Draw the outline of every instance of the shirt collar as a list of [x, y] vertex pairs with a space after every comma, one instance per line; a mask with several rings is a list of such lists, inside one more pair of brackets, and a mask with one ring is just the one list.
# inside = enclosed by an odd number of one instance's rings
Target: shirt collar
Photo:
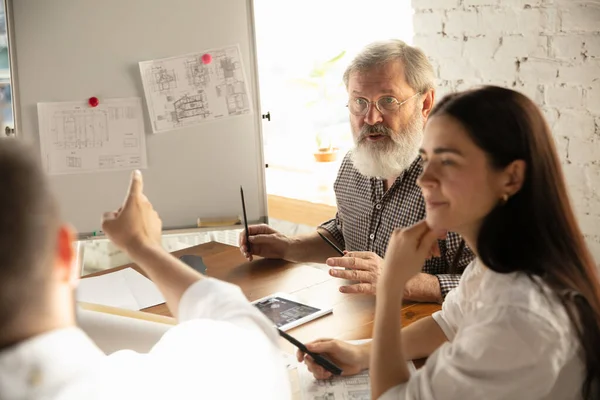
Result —
[[48, 332], [29, 339], [0, 352], [0, 393], [7, 398], [37, 398], [49, 391], [56, 390], [65, 385], [76, 376], [89, 369], [105, 355], [83, 331], [75, 327], [69, 327]]
[[417, 157], [411, 164], [408, 168], [404, 170], [396, 180], [396, 182], [401, 182], [405, 178], [414, 176], [417, 177], [421, 174], [422, 170], [421, 158], [419, 154]]

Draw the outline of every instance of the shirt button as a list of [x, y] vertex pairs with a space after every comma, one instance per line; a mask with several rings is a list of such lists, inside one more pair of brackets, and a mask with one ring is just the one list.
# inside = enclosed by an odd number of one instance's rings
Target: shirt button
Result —
[[375, 237], [375, 235], [374, 234], [370, 234], [369, 237], [372, 241]]
[[377, 204], [376, 207], [377, 210], [380, 210], [382, 208], [381, 204]]

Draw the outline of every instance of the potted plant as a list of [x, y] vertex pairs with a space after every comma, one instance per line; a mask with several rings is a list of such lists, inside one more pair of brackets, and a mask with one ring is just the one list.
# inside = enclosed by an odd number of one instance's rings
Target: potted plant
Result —
[[339, 149], [333, 146], [332, 143], [331, 137], [320, 132], [316, 134], [317, 151], [313, 154], [316, 162], [331, 162], [337, 159]]

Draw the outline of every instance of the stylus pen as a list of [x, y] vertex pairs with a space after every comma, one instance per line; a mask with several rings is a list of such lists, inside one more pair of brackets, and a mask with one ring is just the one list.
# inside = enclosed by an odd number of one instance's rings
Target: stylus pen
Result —
[[244, 194], [242, 186], [240, 186], [240, 192], [242, 205], [243, 213], [244, 224], [245, 228], [246, 244], [246, 248], [248, 252], [251, 252], [251, 245], [249, 239], [249, 232], [245, 205]]
[[286, 333], [280, 329], [278, 329], [280, 335], [303, 352], [311, 356], [317, 364], [321, 366], [330, 372], [335, 375], [341, 375], [342, 369], [329, 360], [323, 356], [319, 354], [309, 351], [306, 346], [293, 337]]
[[335, 250], [342, 256], [344, 256], [344, 252], [338, 247], [330, 240], [325, 236], [318, 231], [317, 232], [323, 240], [324, 240]]

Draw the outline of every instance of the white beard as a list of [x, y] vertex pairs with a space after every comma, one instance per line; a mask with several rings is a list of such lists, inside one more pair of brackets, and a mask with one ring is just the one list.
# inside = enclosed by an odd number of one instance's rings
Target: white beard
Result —
[[363, 126], [361, 133], [355, 141], [355, 146], [351, 153], [351, 159], [355, 168], [363, 175], [368, 177], [389, 178], [398, 176], [410, 166], [414, 162], [418, 155], [419, 148], [422, 142], [423, 134], [423, 120], [418, 109], [417, 109], [408, 124], [397, 132], [392, 133], [391, 129], [384, 127], [379, 128], [384, 129], [389, 133], [388, 138], [381, 139], [376, 142], [371, 142], [362, 135], [368, 135], [371, 126], [367, 125]]

